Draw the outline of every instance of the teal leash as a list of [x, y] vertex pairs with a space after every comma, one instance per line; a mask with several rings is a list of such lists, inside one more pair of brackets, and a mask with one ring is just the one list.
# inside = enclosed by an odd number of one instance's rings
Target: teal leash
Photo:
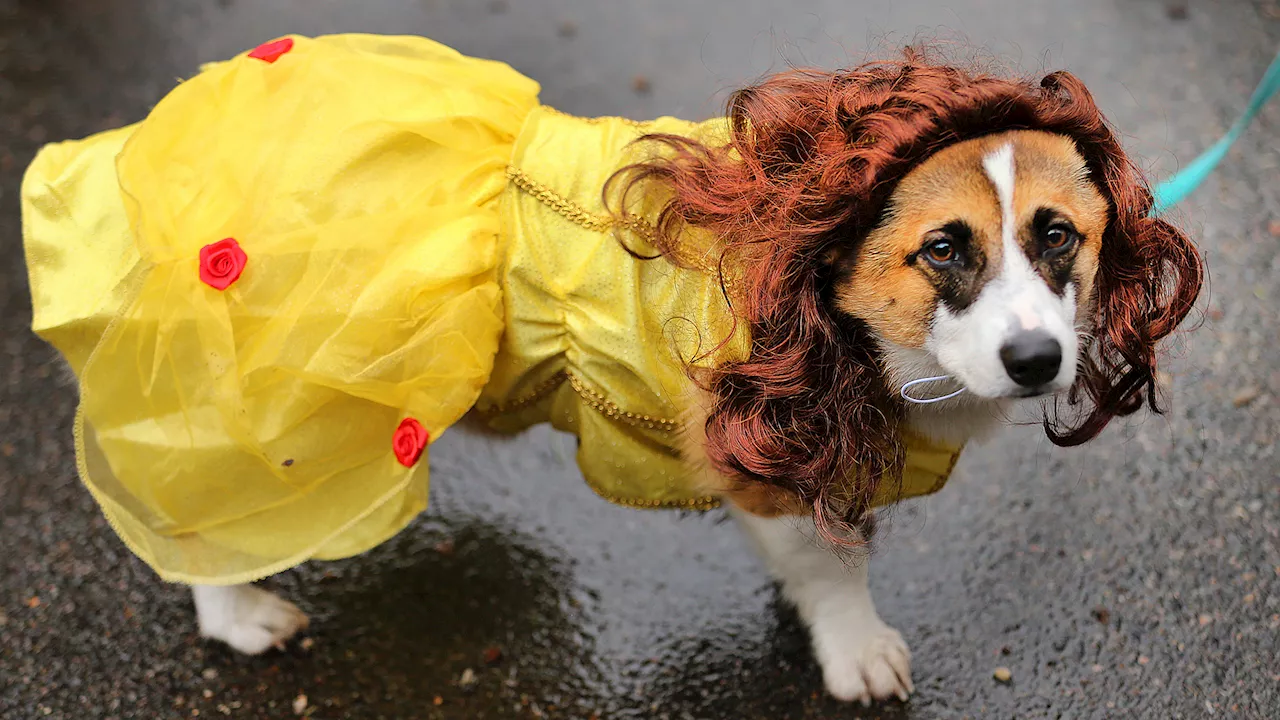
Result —
[[1153, 190], [1155, 202], [1152, 214], [1157, 215], [1163, 213], [1184, 199], [1200, 186], [1225, 156], [1230, 148], [1243, 133], [1260, 110], [1280, 89], [1280, 53], [1278, 53], [1255, 90], [1245, 111], [1222, 138], [1176, 174], [1157, 185]]

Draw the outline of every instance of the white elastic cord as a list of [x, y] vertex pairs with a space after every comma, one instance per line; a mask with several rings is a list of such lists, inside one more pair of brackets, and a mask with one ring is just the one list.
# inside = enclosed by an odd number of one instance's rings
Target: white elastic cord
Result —
[[918, 379], [907, 382], [901, 387], [900, 392], [901, 396], [908, 401], [918, 404], [929, 404], [949, 399], [957, 396], [964, 392], [965, 388], [963, 387], [949, 394], [939, 397], [924, 399], [915, 398], [908, 394], [908, 389], [917, 385], [951, 379], [950, 375], [938, 376]]

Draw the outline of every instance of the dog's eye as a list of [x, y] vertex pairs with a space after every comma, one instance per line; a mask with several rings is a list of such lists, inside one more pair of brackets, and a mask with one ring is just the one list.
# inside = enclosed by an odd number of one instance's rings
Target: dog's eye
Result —
[[968, 225], [960, 220], [953, 220], [924, 234], [922, 247], [908, 256], [908, 262], [913, 263], [922, 258], [932, 269], [949, 270], [964, 266], [968, 261], [966, 250], [971, 244], [973, 235]]
[[943, 238], [935, 240], [926, 245], [924, 249], [924, 255], [928, 262], [936, 267], [948, 267], [958, 262], [960, 258], [959, 250], [951, 240]]
[[1052, 225], [1046, 228], [1042, 236], [1042, 241], [1045, 256], [1051, 257], [1062, 254], [1069, 250], [1078, 240], [1078, 235], [1071, 226], [1062, 223]]

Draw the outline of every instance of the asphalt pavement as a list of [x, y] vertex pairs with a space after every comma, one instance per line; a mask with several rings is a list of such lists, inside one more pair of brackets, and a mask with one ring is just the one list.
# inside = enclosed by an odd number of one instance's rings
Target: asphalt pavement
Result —
[[[953, 481], [937, 496], [898, 508], [881, 534], [871, 580], [882, 614], [912, 645], [917, 693], [908, 703], [857, 709], [826, 699], [802, 629], [732, 524], [720, 514], [687, 515], [616, 508], [590, 494], [573, 463], [572, 439], [541, 428], [506, 442], [452, 432], [432, 450], [432, 508], [400, 536], [358, 559], [305, 565], [268, 582], [313, 615], [311, 630], [285, 651], [247, 660], [198, 638], [188, 593], [158, 580], [117, 541], [75, 476], [71, 432], [76, 393], [57, 373], [52, 351], [32, 335], [18, 213], [19, 177], [40, 144], [131, 123], [201, 62], [224, 58], [279, 35], [361, 31], [428, 35], [470, 54], [505, 60], [543, 84], [543, 101], [575, 114], [710, 117], [736, 85], [790, 63], [840, 66], [887, 54], [904, 42], [932, 37], [1034, 73], [1064, 67], [1080, 75], [1154, 177], [1164, 177], [1216, 139], [1234, 119], [1280, 43], [1280, 5], [1274, 0], [961, 0], [920, 2], [713, 0], [347, 0], [0, 0], [0, 718], [31, 718], [653, 718], [1280, 718], [1280, 351], [1280, 102], [1266, 110], [1212, 180], [1173, 216], [1201, 242], [1212, 274], [1197, 327], [1168, 347], [1169, 414], [1118, 424], [1083, 449], [1054, 449], [1034, 426], [1015, 427], [985, 446], [967, 448]], [[1010, 669], [1009, 683], [992, 678], [997, 666]]]

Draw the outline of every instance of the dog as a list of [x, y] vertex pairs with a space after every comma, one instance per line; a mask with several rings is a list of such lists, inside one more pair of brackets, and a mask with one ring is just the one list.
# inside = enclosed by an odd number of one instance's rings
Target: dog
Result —
[[1188, 237], [1152, 212], [1152, 196], [1081, 81], [1062, 71], [1033, 82], [970, 71], [907, 49], [902, 58], [839, 71], [789, 70], [733, 94], [725, 117], [703, 123], [570, 117], [536, 103], [537, 85], [503, 65], [472, 59], [420, 38], [335, 37], [273, 41], [182, 84], [140, 125], [44, 150], [27, 174], [22, 196], [36, 331], [59, 348], [81, 380], [76, 439], [79, 472], [123, 540], [164, 578], [191, 584], [201, 634], [253, 655], [285, 642], [308, 623], [300, 609], [250, 582], [312, 558], [352, 556], [394, 534], [426, 505], [426, 446], [464, 415], [501, 431], [545, 421], [579, 436], [582, 471], [598, 494], [630, 506], [704, 508], [723, 503], [746, 531], [808, 628], [828, 692], [842, 700], [907, 699], [913, 689], [907, 643], [878, 617], [867, 586], [866, 548], [875, 508], [940, 489], [963, 443], [994, 431], [1017, 402], [1043, 402], [1047, 436], [1063, 447], [1087, 443], [1113, 419], [1156, 404], [1157, 345], [1188, 316], [1202, 286], [1202, 261]]

